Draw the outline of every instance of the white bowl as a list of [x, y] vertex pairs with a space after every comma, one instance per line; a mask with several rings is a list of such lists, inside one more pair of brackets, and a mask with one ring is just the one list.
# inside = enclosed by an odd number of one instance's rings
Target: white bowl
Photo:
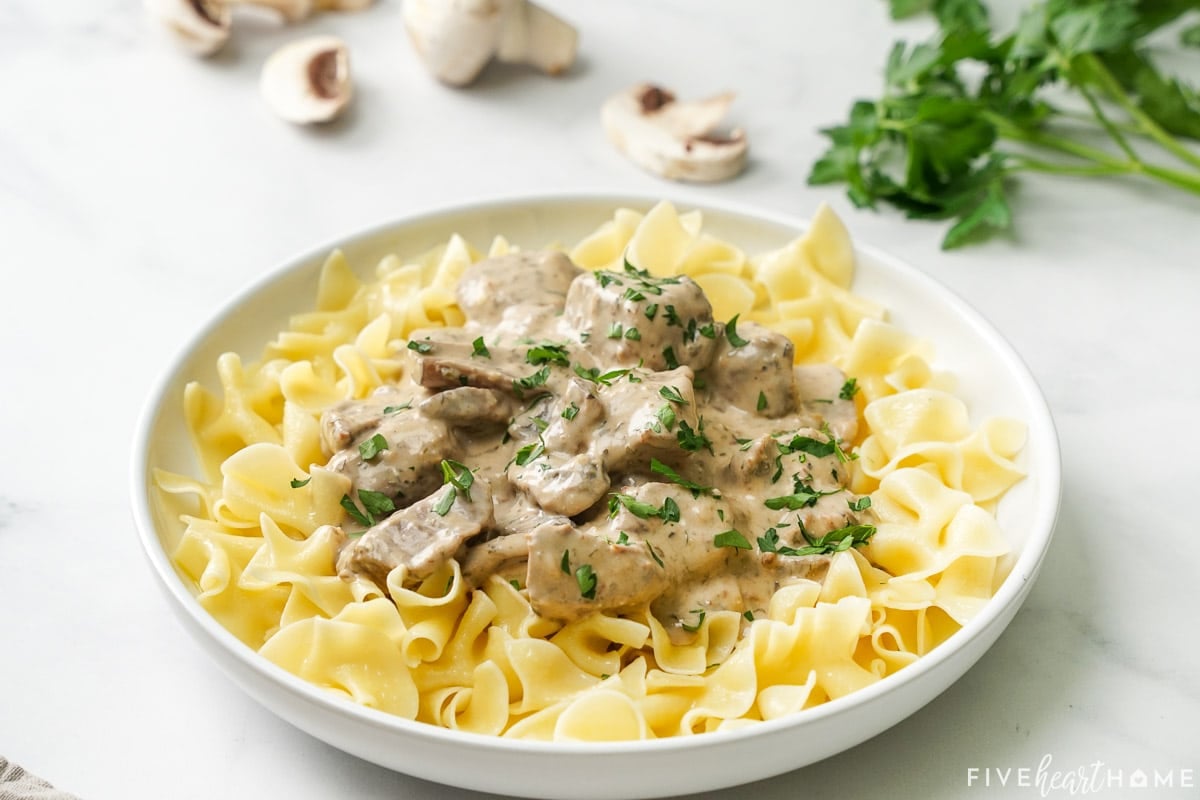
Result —
[[[459, 732], [398, 718], [339, 698], [282, 670], [236, 639], [200, 606], [167, 555], [182, 526], [159, 511], [153, 501], [153, 468], [195, 474], [182, 412], [182, 389], [189, 379], [215, 385], [215, 358], [227, 350], [255, 357], [293, 313], [312, 308], [316, 276], [326, 255], [337, 246], [364, 275], [387, 253], [418, 254], [457, 234], [482, 247], [497, 233], [524, 247], [576, 241], [607, 220], [619, 206], [648, 210], [653, 199], [616, 196], [553, 196], [483, 202], [439, 210], [380, 226], [322, 246], [279, 267], [232, 299], [189, 341], [154, 388], [139, 424], [132, 457], [132, 501], [143, 547], [172, 607], [192, 635], [242, 689], [280, 717], [329, 744], [377, 764], [426, 779], [465, 788], [536, 797], [561, 796], [566, 786], [574, 798], [654, 797], [721, 788], [768, 777], [821, 760], [873, 737], [921, 708], [963, 675], [997, 639], [1027, 596], [1050, 542], [1060, 497], [1060, 462], [1056, 435], [1047, 405], [1028, 369], [1003, 338], [968, 305], [921, 272], [871, 248], [859, 246], [854, 291], [886, 305], [896, 325], [935, 342], [938, 366], [958, 374], [960, 391], [975, 420], [994, 413], [1026, 420], [1030, 438], [1019, 459], [1029, 475], [1004, 498], [997, 517], [1015, 552], [1011, 571], [994, 597], [970, 623], [921, 660], [864, 689], [792, 716], [732, 731], [650, 741], [576, 744], [516, 741]], [[704, 205], [705, 230], [755, 253], [782, 246], [805, 228], [801, 221], [753, 210]], [[680, 201], [680, 211], [698, 206]]]

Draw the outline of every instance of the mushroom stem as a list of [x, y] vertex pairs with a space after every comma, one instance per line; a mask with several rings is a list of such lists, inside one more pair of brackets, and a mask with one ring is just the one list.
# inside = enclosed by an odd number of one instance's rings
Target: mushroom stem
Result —
[[402, 9], [406, 28], [416, 50], [431, 73], [440, 80], [450, 85], [463, 86], [472, 82], [492, 58], [511, 63], [530, 64], [550, 74], [559, 74], [568, 68], [575, 58], [578, 37], [574, 28], [549, 12], [526, 0], [405, 0]]
[[497, 46], [496, 57], [501, 61], [509, 63], [529, 64], [552, 76], [562, 73], [573, 63], [577, 46], [577, 34], [574, 28], [557, 16], [526, 0], [520, 0], [513, 3], [505, 17]]

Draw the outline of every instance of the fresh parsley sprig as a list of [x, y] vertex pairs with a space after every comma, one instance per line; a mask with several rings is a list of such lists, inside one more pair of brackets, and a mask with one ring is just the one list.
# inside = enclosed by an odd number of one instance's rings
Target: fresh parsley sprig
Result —
[[[1196, 7], [1194, 0], [1044, 0], [1026, 7], [1012, 33], [995, 32], [982, 0], [890, 0], [891, 13], [897, 18], [932, 9], [941, 30], [933, 40], [911, 46], [898, 41], [887, 59], [882, 97], [854, 102], [846, 122], [821, 131], [832, 144], [810, 170], [809, 184], [845, 183], [850, 201], [862, 208], [888, 203], [912, 218], [953, 221], [941, 245], [948, 250], [1013, 227], [1009, 199], [1014, 175], [1031, 172], [1084, 177], [1137, 176], [1200, 195], [1200, 154], [1183, 140], [1200, 140], [1200, 92], [1160, 69], [1147, 52], [1150, 36]], [[1183, 34], [1184, 43], [1200, 36], [1190, 27]], [[1096, 136], [1108, 138], [1109, 146], [1096, 145]]]

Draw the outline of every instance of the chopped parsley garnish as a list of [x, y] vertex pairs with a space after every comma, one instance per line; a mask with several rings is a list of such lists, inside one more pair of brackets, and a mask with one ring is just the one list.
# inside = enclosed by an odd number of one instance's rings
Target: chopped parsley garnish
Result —
[[849, 508], [857, 513], [868, 509], [871, 507], [871, 497], [865, 495], [854, 501], [847, 501]]
[[610, 494], [608, 506], [610, 517], [615, 517], [621, 506], [640, 519], [645, 519], [655, 516], [659, 516], [660, 510], [652, 505], [638, 500], [632, 496], [621, 493]]
[[384, 493], [363, 489], [358, 490], [358, 496], [365, 512], [376, 520], [381, 519], [394, 512], [396, 507], [392, 499]]
[[539, 344], [526, 352], [526, 362], [536, 366], [549, 363], [558, 366], [566, 367], [570, 365], [569, 357], [565, 345]]
[[560, 569], [565, 574], [571, 574], [570, 561], [570, 555], [569, 550], [564, 550], [560, 562]]
[[378, 492], [363, 489], [358, 491], [359, 500], [362, 504], [361, 511], [347, 493], [341, 499], [340, 504], [354, 520], [366, 527], [372, 527], [378, 519], [395, 511], [395, 504], [388, 496]]
[[757, 400], [756, 407], [757, 411], [762, 411], [766, 409], [768, 405], [768, 401], [766, 396], [764, 392], [760, 390]]
[[513, 381], [514, 392], [520, 397], [524, 397], [524, 390], [533, 389], [544, 385], [548, 379], [550, 370], [548, 366], [543, 366], [540, 370], [528, 376]]
[[561, 412], [561, 417], [569, 421], [574, 419], [578, 414], [580, 409], [576, 403], [572, 402]]
[[341, 505], [352, 518], [364, 526], [369, 527], [374, 524], [374, 520], [366, 516], [354, 503], [348, 494], [344, 494], [340, 502]]
[[368, 462], [374, 459], [389, 448], [386, 438], [381, 433], [377, 433], [369, 439], [359, 444], [358, 450], [362, 459]]
[[641, 292], [631, 287], [625, 290], [624, 299], [636, 302], [641, 301], [645, 299], [645, 295]]
[[715, 326], [714, 322], [710, 322], [698, 328], [698, 333], [702, 336], [709, 339], [715, 339], [716, 335]]
[[793, 479], [794, 485], [794, 490], [792, 494], [765, 499], [764, 504], [767, 508], [774, 510], [797, 510], [815, 505], [821, 496], [837, 493], [843, 491], [840, 487], [830, 491], [824, 491], [813, 489], [810, 485], [806, 484], [797, 476]]
[[521, 586], [519, 580], [515, 579], [509, 579], [509, 583], [513, 588], [514, 590], [519, 591], [521, 590]]
[[616, 543], [619, 545], [629, 545], [629, 538], [627, 533], [623, 530], [620, 532]]
[[687, 401], [674, 386], [667, 385], [660, 388], [659, 394], [665, 399], [674, 403], [681, 405], [686, 405]]
[[513, 461], [519, 466], [525, 466], [545, 453], [545, 448], [543, 443], [539, 440], [538, 442], [530, 443], [525, 445], [517, 450]]
[[678, 504], [670, 497], [665, 498], [662, 506], [657, 508], [651, 504], [640, 501], [633, 497], [622, 493], [614, 493], [609, 496], [608, 508], [610, 517], [615, 517], [622, 506], [636, 517], [643, 519], [654, 517], [660, 518], [665, 522], [678, 522], [680, 518], [680, 510]]
[[443, 496], [432, 510], [439, 516], [446, 516], [453, 504], [457, 495], [457, 490], [452, 486]]
[[703, 624], [706, 616], [706, 611], [702, 609], [693, 609], [691, 613], [698, 615], [696, 622], [693, 624], [684, 623], [681, 619], [680, 624], [683, 629], [688, 632], [697, 632]]
[[666, 427], [667, 431], [672, 431], [676, 422], [677, 417], [672, 407], [668, 404], [661, 407], [656, 414], [657, 419]]
[[817, 457], [825, 457], [834, 454], [834, 443], [830, 441], [822, 441], [809, 437], [797, 434], [788, 442], [779, 444], [780, 451], [785, 454], [797, 452], [802, 452]]
[[582, 597], [590, 600], [595, 598], [597, 586], [597, 576], [590, 564], [584, 564], [575, 569], [575, 578]]
[[584, 379], [599, 385], [610, 386], [612, 383], [631, 372], [631, 368], [617, 369], [601, 373], [597, 367], [585, 368], [580, 364], [575, 364], [574, 369], [575, 374]]
[[755, 440], [747, 438], [746, 439], [740, 438], [736, 438], [735, 440], [740, 446], [740, 450], [744, 452], [748, 450], [753, 445]]
[[676, 355], [672, 346], [666, 346], [662, 352], [664, 360], [668, 369], [677, 369], [680, 365]]
[[684, 333], [684, 341], [689, 343], [695, 340], [697, 329], [697, 324], [695, 318], [690, 318]]
[[623, 326], [618, 322], [611, 323], [607, 334], [607, 338], [612, 339], [621, 339], [623, 335]]
[[857, 382], [856, 378], [848, 378], [843, 384], [839, 392], [838, 398], [845, 400], [849, 400], [854, 397], [858, 390]]
[[407, 343], [407, 349], [413, 350], [421, 354], [427, 354], [431, 352], [433, 348], [433, 344], [429, 342], [420, 342], [412, 340]]
[[750, 610], [746, 610], [742, 615], [747, 621], [752, 622], [754, 621], [754, 613]]
[[674, 499], [670, 497], [666, 497], [659, 512], [659, 517], [665, 522], [676, 522], [680, 521], [681, 515], [680, 508]]
[[704, 425], [702, 416], [698, 422], [698, 430], [693, 430], [686, 420], [679, 420], [680, 429], [677, 435], [677, 440], [680, 447], [686, 451], [693, 452], [703, 449], [707, 449], [713, 453], [711, 440], [704, 434]]
[[749, 341], [741, 337], [738, 333], [736, 327], [740, 314], [735, 314], [726, 325], [725, 330], [726, 336], [731, 345], [736, 348], [749, 344]]
[[411, 399], [402, 404], [393, 406], [386, 406], [383, 410], [384, 415], [391, 415], [407, 409], [411, 409], [412, 405], [412, 401]]
[[875, 525], [853, 524], [832, 531], [820, 537], [812, 537], [801, 524], [800, 531], [808, 545], [800, 548], [794, 548], [786, 546], [779, 546], [779, 541], [774, 529], [769, 529], [758, 541], [760, 551], [767, 553], [777, 553], [787, 556], [823, 555], [841, 552], [860, 545], [866, 544], [876, 532]]
[[654, 320], [659, 307], [657, 303], [652, 304], [648, 304], [645, 308], [643, 312], [647, 318], [652, 321]]
[[473, 350], [472, 355], [476, 357], [491, 358], [490, 352], [484, 341], [483, 336], [480, 336], [472, 341]]
[[311, 480], [311, 475], [309, 477], [303, 480], [295, 479], [291, 479], [290, 484], [291, 488], [301, 488], [307, 485]]
[[666, 321], [668, 327], [674, 326], [679, 327], [683, 327], [681, 320], [674, 306], [669, 304], [664, 306], [664, 312]]
[[651, 471], [664, 476], [670, 481], [692, 492], [694, 497], [703, 494], [710, 495], [714, 493], [713, 487], [704, 486], [685, 479], [678, 472], [668, 465], [663, 463], [653, 457], [651, 460]]
[[661, 568], [666, 568], [662, 559], [655, 550], [653, 546], [648, 542], [646, 542], [646, 546], [652, 557], [657, 564]]
[[725, 547], [741, 550], [749, 550], [753, 548], [744, 535], [735, 529], [730, 529], [714, 536], [713, 545], [718, 548]]
[[444, 479], [444, 483], [448, 483], [460, 491], [467, 502], [471, 502], [470, 489], [475, 479], [473, 472], [467, 466], [456, 461], [448, 460], [441, 460], [441, 467]]
[[625, 330], [624, 337], [626, 340], [639, 341], [641, 340], [641, 334], [637, 327], [630, 327]]

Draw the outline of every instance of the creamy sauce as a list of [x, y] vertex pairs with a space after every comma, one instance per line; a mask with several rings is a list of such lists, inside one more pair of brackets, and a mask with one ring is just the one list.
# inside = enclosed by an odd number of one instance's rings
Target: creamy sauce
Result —
[[489, 259], [468, 268], [456, 291], [466, 326], [412, 332], [404, 381], [330, 410], [322, 418], [323, 442], [333, 455], [328, 466], [352, 479], [355, 509], [395, 506], [394, 514], [367, 514], [368, 530], [347, 536], [336, 565], [343, 576], [366, 575], [382, 587], [389, 570], [403, 564], [412, 582], [427, 576], [449, 558], [459, 559], [465, 578], [476, 587], [494, 573], [518, 583], [539, 615], [566, 622], [600, 610], [624, 614], [648, 607], [678, 642], [688, 639], [704, 615], [719, 610], [760, 613], [778, 588], [801, 578], [822, 580], [830, 558], [809, 544], [824, 535], [839, 541], [871, 520], [858, 497], [846, 490], [849, 469], [840, 446], [857, 435], [854, 401], [841, 397], [845, 376], [831, 365], [795, 367], [793, 345], [786, 337], [749, 322], [730, 326], [712, 319], [712, 307], [697, 284], [686, 277], [659, 279], [637, 271], [584, 273], [560, 253], [523, 253]]

